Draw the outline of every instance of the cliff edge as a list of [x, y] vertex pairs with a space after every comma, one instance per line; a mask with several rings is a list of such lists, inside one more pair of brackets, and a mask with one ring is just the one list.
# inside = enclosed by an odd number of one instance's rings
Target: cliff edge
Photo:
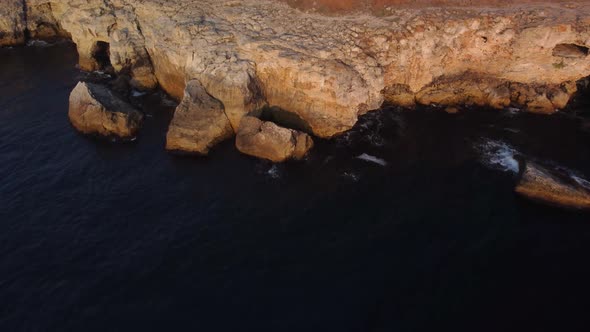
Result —
[[[522, 2], [490, 1], [425, 1], [427, 6], [400, 0], [364, 1], [315, 1], [319, 5], [352, 4], [350, 8], [327, 8], [329, 16], [314, 8], [307, 8], [308, 1], [234, 0], [230, 1], [208, 0], [5, 0], [0, 10], [0, 46], [22, 44], [29, 38], [69, 38], [77, 44], [81, 69], [95, 70], [107, 67], [131, 77], [133, 86], [140, 89], [151, 89], [158, 85], [178, 99], [182, 98], [187, 81], [198, 80], [210, 95], [221, 102], [235, 132], [244, 116], [264, 106], [275, 107], [292, 113], [306, 123], [313, 135], [328, 138], [350, 129], [361, 114], [380, 107], [384, 102], [410, 107], [416, 105], [480, 105], [498, 108], [515, 107], [534, 112], [553, 113], [565, 107], [576, 90], [576, 81], [590, 75], [590, 4], [584, 1]], [[355, 5], [369, 5], [369, 12], [356, 11]]]

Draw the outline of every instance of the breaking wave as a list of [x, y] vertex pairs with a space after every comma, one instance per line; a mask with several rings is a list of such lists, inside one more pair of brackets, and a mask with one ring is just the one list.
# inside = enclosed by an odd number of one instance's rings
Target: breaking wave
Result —
[[370, 162], [383, 166], [387, 166], [387, 162], [384, 160], [380, 158], [364, 153], [360, 155], [355, 158], [363, 160], [369, 162]]
[[589, 190], [590, 190], [590, 181], [587, 180], [587, 177], [579, 172], [563, 166], [556, 165], [555, 168], [566, 175], [571, 179], [581, 186]]
[[476, 148], [481, 154], [481, 160], [483, 164], [490, 168], [500, 170], [507, 172], [518, 173], [519, 171], [519, 163], [515, 157], [519, 154], [517, 150], [505, 142], [492, 140], [485, 140], [477, 145]]

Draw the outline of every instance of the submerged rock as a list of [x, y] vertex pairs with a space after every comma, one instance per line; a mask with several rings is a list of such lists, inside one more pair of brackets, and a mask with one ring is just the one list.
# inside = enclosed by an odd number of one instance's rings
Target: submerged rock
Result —
[[572, 209], [590, 209], [590, 189], [581, 185], [581, 183], [569, 175], [549, 170], [531, 162], [527, 162], [522, 173], [521, 178], [515, 190], [520, 195], [532, 200], [547, 204]]
[[275, 162], [283, 162], [290, 159], [298, 160], [303, 158], [314, 145], [312, 138], [307, 134], [296, 130], [280, 127], [272, 122], [264, 121], [251, 116], [246, 116], [241, 121], [236, 140], [236, 146], [241, 153]]
[[207, 92], [198, 80], [191, 80], [187, 85], [182, 102], [177, 107], [168, 131], [166, 149], [173, 151], [180, 151], [188, 153], [194, 153], [202, 155], [207, 155], [212, 147], [222, 141], [234, 136], [234, 132], [228, 118], [225, 113], [224, 105], [219, 101], [211, 96]]
[[69, 118], [74, 127], [81, 132], [87, 134], [95, 134], [107, 137], [116, 137], [124, 139], [134, 138], [141, 126], [143, 119], [143, 114], [124, 101], [114, 95], [107, 87], [100, 85], [91, 83], [79, 82], [70, 95], [69, 108]]

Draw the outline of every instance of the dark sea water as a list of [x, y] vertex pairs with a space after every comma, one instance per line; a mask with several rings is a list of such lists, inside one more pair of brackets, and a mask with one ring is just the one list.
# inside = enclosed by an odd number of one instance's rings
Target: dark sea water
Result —
[[0, 49], [0, 331], [511, 331], [588, 331], [590, 327], [590, 215], [532, 204], [513, 195], [516, 179], [513, 155], [522, 155], [566, 168], [581, 176], [590, 177], [590, 134], [582, 129], [582, 121], [569, 115], [543, 116], [474, 110], [455, 115], [432, 110], [404, 111], [386, 109], [366, 116], [353, 131], [330, 142], [320, 141], [306, 161], [275, 165], [238, 154], [231, 141], [216, 148], [209, 158], [182, 158], [164, 152], [165, 133], [175, 105], [159, 93], [139, 98], [149, 118], [136, 142], [116, 145], [77, 134], [67, 121], [68, 93], [84, 75], [76, 69], [77, 55], [70, 44], [41, 48]]

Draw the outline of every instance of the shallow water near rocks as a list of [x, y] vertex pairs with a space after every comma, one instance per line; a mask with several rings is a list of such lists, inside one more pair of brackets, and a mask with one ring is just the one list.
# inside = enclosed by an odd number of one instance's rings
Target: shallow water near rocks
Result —
[[510, 159], [518, 154], [564, 167], [587, 179], [590, 175], [590, 136], [579, 119], [563, 115], [541, 116], [473, 110], [454, 115], [431, 110], [409, 112], [387, 109], [366, 115], [352, 131], [331, 141], [318, 141], [311, 155], [303, 162], [274, 165], [238, 154], [231, 141], [216, 148], [208, 158], [181, 158], [164, 152], [165, 133], [175, 105], [158, 94], [139, 96], [147, 116], [144, 129], [135, 142], [120, 145], [94, 140], [77, 134], [67, 120], [68, 93], [84, 75], [74, 68], [78, 57], [70, 44], [41, 48], [26, 47], [0, 50], [0, 304], [0, 331], [102, 331], [161, 330], [236, 331], [430, 331], [448, 328], [482, 331], [531, 330], [571, 330], [587, 323], [590, 238], [590, 215], [531, 204], [514, 196], [515, 173]]

